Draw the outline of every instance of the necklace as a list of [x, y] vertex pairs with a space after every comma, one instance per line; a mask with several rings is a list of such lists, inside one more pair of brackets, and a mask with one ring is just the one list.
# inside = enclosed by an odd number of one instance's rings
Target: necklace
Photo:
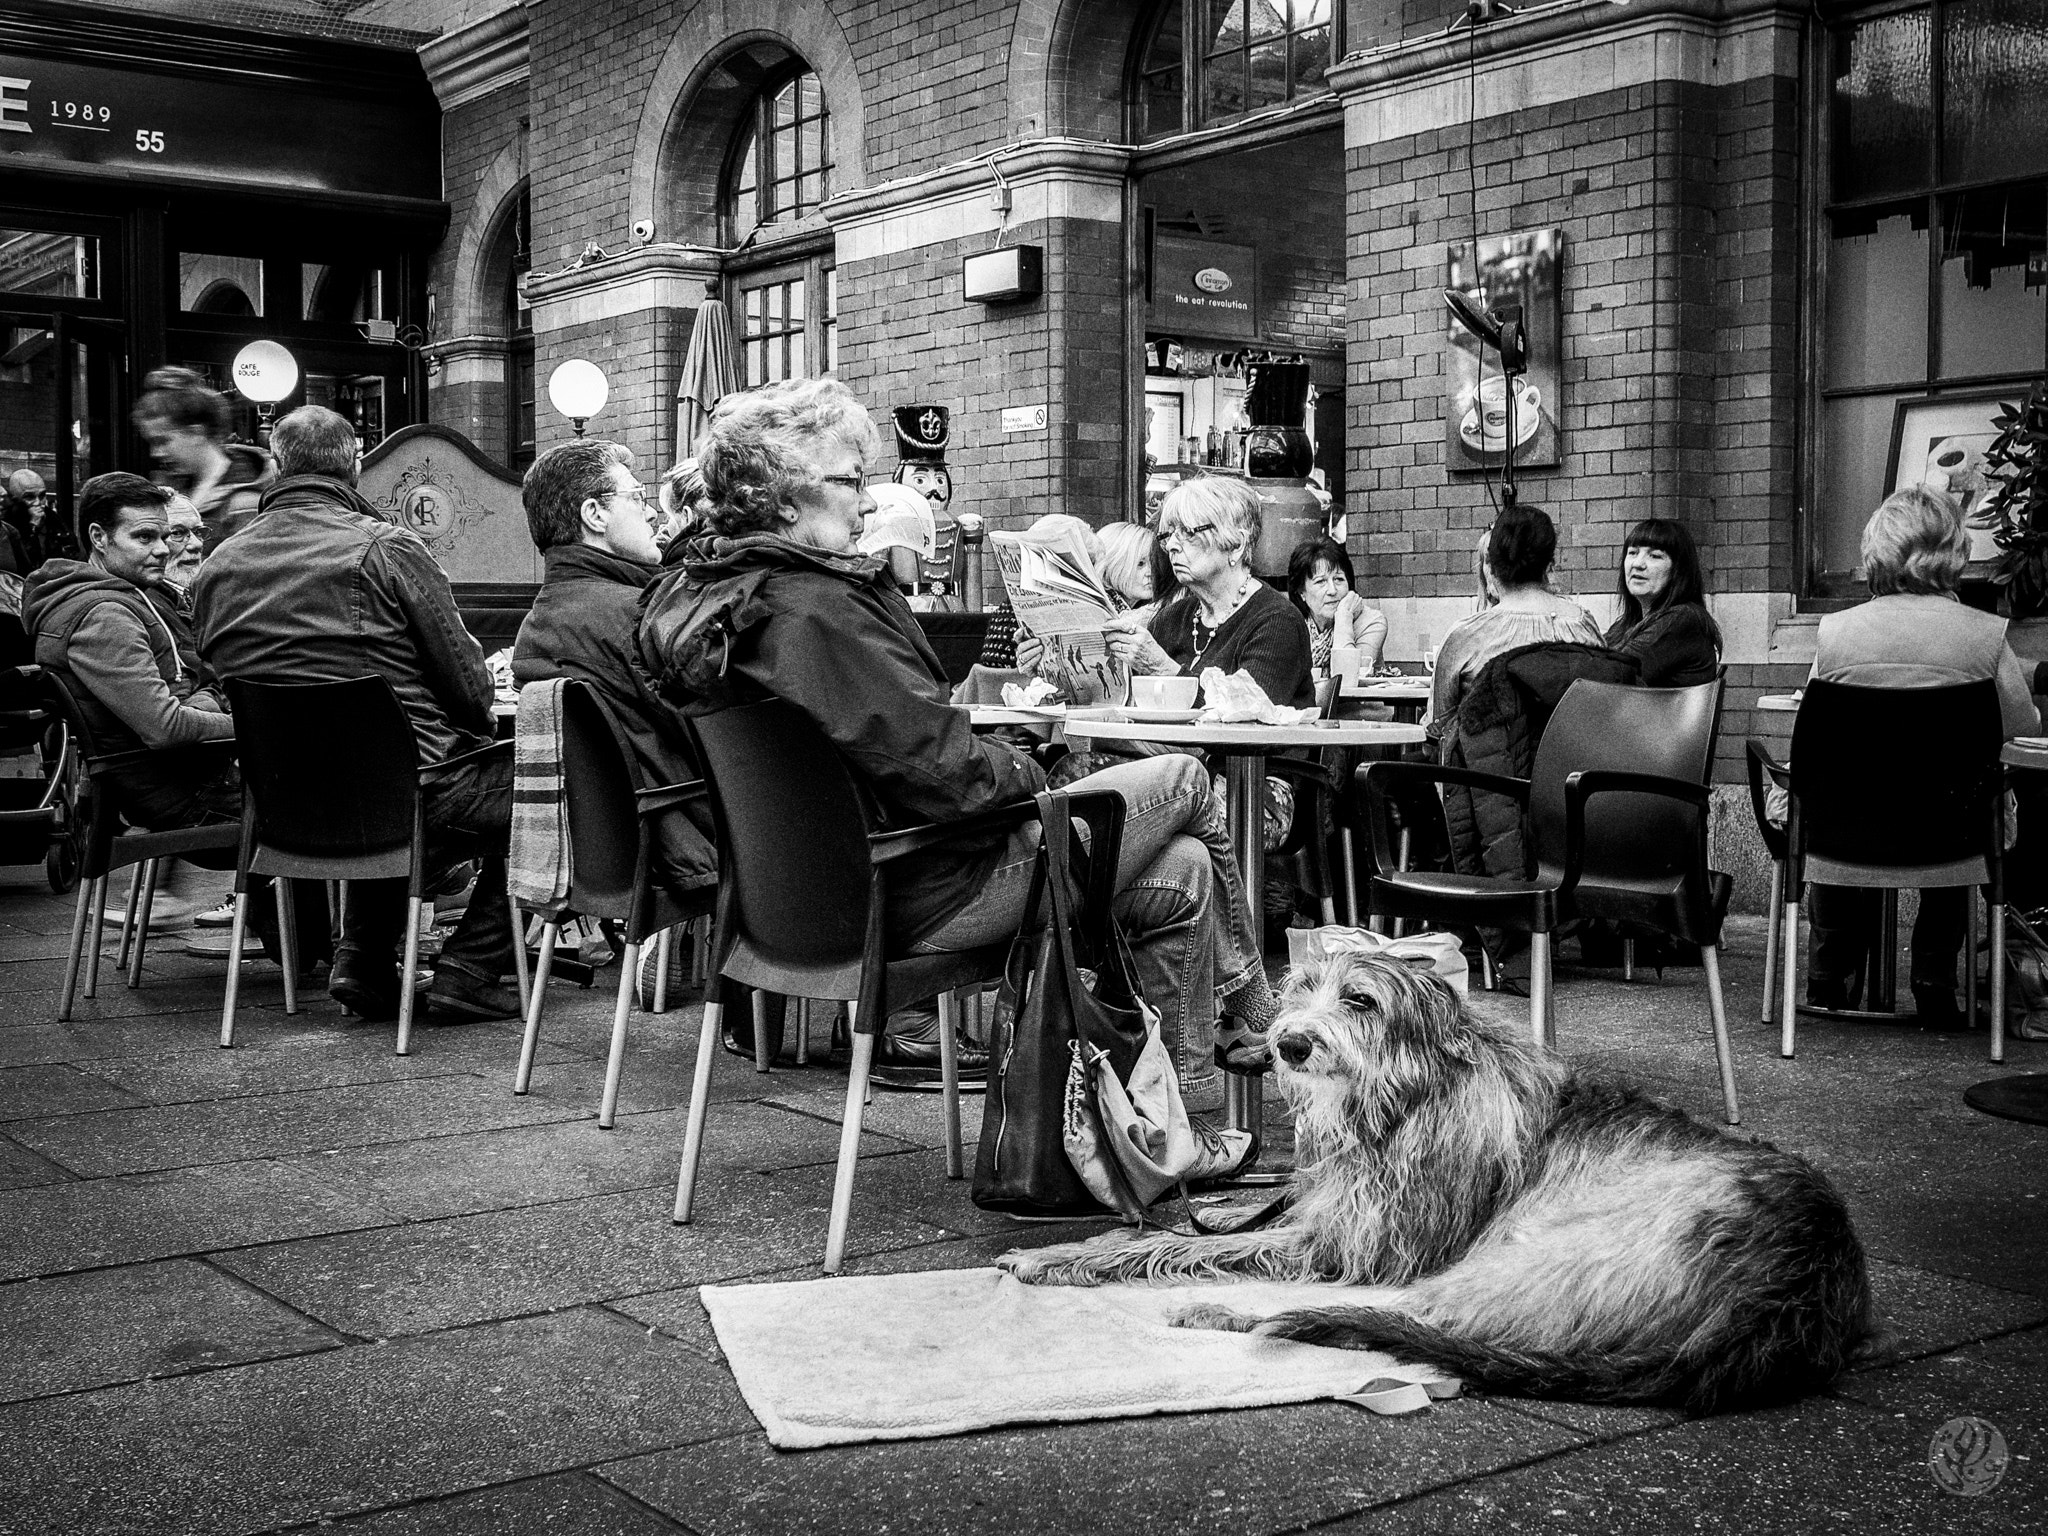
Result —
[[1217, 631], [1243, 603], [1253, 584], [1252, 578], [1247, 575], [1227, 606], [1221, 610], [1213, 627], [1202, 617], [1202, 604], [1197, 600], [1193, 617], [1193, 632], [1197, 657], [1206, 652]]

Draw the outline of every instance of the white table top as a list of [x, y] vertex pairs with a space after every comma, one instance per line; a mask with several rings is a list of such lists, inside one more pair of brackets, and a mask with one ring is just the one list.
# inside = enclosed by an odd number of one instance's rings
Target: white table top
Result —
[[1758, 699], [1756, 707], [1760, 712], [1787, 712], [1796, 713], [1799, 708], [1802, 696], [1798, 693], [1793, 694], [1765, 695]]
[[1064, 719], [1064, 712], [996, 705], [979, 704], [965, 707], [969, 710], [971, 724], [977, 727], [1002, 725], [1053, 726], [1061, 724]]
[[1427, 737], [1422, 726], [1380, 721], [1318, 721], [1295, 726], [1207, 723], [1154, 723], [1105, 718], [1096, 713], [1070, 713], [1064, 728], [1069, 739], [1146, 741], [1160, 744], [1201, 746], [1226, 751], [1262, 752], [1285, 747], [1362, 746], [1396, 746], [1422, 743]]
[[1432, 697], [1433, 681], [1427, 677], [1408, 676], [1400, 678], [1384, 677], [1364, 678], [1340, 688], [1339, 697], [1349, 699], [1407, 702], [1426, 702]]
[[2048, 771], [2048, 747], [2024, 745], [2017, 742], [2007, 742], [2001, 751], [2001, 762], [2011, 766], [2040, 771]]

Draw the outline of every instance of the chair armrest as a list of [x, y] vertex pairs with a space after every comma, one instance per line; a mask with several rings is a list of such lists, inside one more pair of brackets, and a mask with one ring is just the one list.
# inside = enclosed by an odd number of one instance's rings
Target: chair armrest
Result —
[[189, 755], [221, 755], [223, 767], [234, 764], [237, 743], [230, 737], [159, 747], [145, 747], [115, 752], [84, 760], [84, 767], [90, 777], [101, 778], [121, 769], [148, 762]]
[[1387, 794], [1393, 780], [1418, 780], [1432, 785], [1459, 784], [1504, 795], [1526, 806], [1530, 790], [1529, 781], [1458, 766], [1408, 761], [1367, 763], [1357, 773], [1366, 795], [1366, 821], [1377, 869], [1384, 871], [1395, 869], [1397, 860], [1387, 833]]
[[1018, 802], [959, 820], [872, 834], [869, 838], [871, 863], [880, 865], [975, 832], [1012, 829], [1038, 819], [1038, 807], [1035, 799]]
[[419, 774], [422, 779], [439, 775], [474, 762], [481, 762], [495, 755], [510, 753], [515, 744], [511, 739], [495, 741], [483, 747], [468, 751], [435, 763], [420, 765]]
[[1585, 838], [1585, 806], [1592, 796], [1606, 791], [1649, 794], [1682, 801], [1702, 810], [1701, 829], [1704, 843], [1706, 810], [1710, 802], [1710, 790], [1706, 785], [1669, 776], [1618, 770], [1582, 770], [1568, 775], [1565, 781], [1566, 843], [1563, 877], [1557, 891], [1560, 901], [1574, 889], [1582, 874]]
[[636, 801], [639, 814], [645, 816], [660, 813], [708, 796], [708, 784], [702, 779], [637, 791]]

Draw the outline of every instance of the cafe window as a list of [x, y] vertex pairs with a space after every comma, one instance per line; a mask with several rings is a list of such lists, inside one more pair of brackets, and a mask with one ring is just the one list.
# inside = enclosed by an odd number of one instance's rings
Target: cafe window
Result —
[[728, 161], [721, 204], [727, 244], [736, 246], [767, 226], [796, 221], [816, 212], [832, 192], [834, 164], [829, 113], [818, 76], [794, 60], [781, 72], [770, 75], [743, 114]]
[[1134, 131], [1142, 143], [1229, 122], [1329, 90], [1327, 75], [1332, 59], [1341, 56], [1340, 18], [1330, 0], [1169, 0], [1156, 11], [1139, 56], [1133, 89]]
[[100, 295], [99, 241], [91, 236], [65, 232], [0, 227], [0, 293], [54, 299], [97, 299]]
[[[1835, 29], [1825, 40], [1829, 176], [1820, 231], [1825, 278], [1819, 306], [1820, 451], [1812, 468], [1816, 596], [1855, 596], [1861, 528], [1890, 488], [1951, 473], [1932, 461], [1945, 444], [1965, 504], [1982, 488], [1970, 478], [1973, 409], [1985, 416], [2048, 367], [2048, 12], [2032, 0], [1947, 0], [1858, 19]], [[1931, 397], [1948, 403], [1938, 411], [1921, 404]]]
[[743, 380], [748, 389], [769, 382], [827, 374], [836, 370], [837, 269], [816, 260], [737, 276], [733, 280]]

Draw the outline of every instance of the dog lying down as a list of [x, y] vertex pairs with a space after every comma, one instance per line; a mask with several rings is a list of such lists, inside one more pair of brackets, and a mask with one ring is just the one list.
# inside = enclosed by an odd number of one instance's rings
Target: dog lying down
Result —
[[1305, 966], [1290, 980], [1269, 1036], [1278, 1083], [1297, 1117], [1297, 1164], [1288, 1214], [1266, 1231], [1206, 1237], [1153, 1234], [1011, 1252], [998, 1263], [1021, 1281], [1044, 1284], [1169, 1283], [1236, 1277], [1323, 1281], [1354, 1287], [1339, 1305], [1303, 1307], [1259, 1319], [1207, 1304], [1182, 1310], [1176, 1325], [1265, 1334], [1336, 1347], [1380, 1348], [1460, 1374], [1473, 1386], [1516, 1395], [1667, 1404], [1701, 1413], [1785, 1399], [1826, 1387], [1873, 1332], [1864, 1256], [1839, 1194], [1808, 1162], [1763, 1143], [1732, 1138], [1632, 1090], [1581, 1076], [1558, 1058], [1478, 1021], [1444, 982], [1396, 962], [1348, 953]]

